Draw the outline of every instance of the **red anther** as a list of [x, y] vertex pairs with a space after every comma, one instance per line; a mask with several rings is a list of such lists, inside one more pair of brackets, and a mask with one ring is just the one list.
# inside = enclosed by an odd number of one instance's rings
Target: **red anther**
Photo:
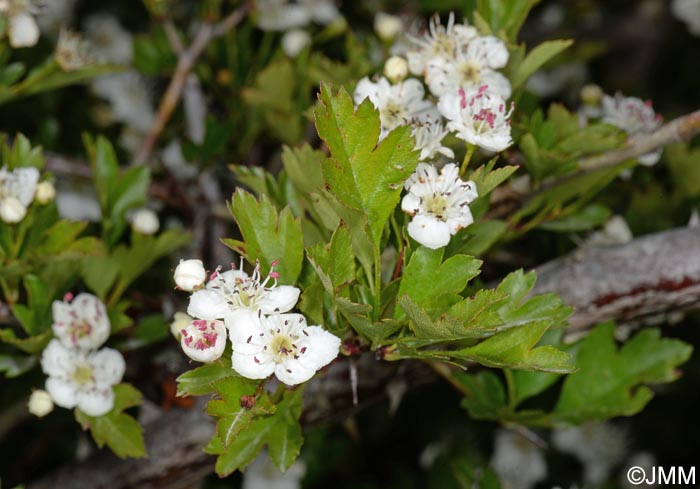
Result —
[[74, 298], [74, 296], [72, 292], [68, 292], [64, 295], [63, 300], [67, 302], [71, 302]]

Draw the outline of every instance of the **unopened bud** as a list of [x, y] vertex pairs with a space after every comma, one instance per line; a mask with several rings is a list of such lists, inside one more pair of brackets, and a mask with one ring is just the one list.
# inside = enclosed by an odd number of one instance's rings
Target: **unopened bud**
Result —
[[170, 325], [171, 332], [174, 337], [179, 341], [181, 336], [181, 331], [189, 325], [193, 320], [193, 318], [186, 314], [181, 312], [176, 312]]
[[202, 285], [206, 279], [206, 271], [201, 260], [190, 259], [188, 260], [181, 260], [174, 273], [174, 279], [178, 287], [183, 290], [189, 292]]
[[142, 208], [135, 211], [132, 216], [132, 228], [137, 232], [144, 235], [153, 235], [159, 230], [159, 220], [157, 214], [151, 210], [146, 208]]
[[393, 15], [379, 12], [381, 13], [376, 14], [374, 20], [374, 30], [382, 41], [387, 42], [393, 41], [403, 30], [403, 25], [400, 18]]
[[14, 224], [19, 222], [26, 216], [27, 210], [25, 206], [16, 198], [11, 196], [9, 196], [0, 200], [0, 219], [7, 223]]
[[28, 409], [30, 413], [38, 417], [42, 417], [50, 413], [54, 408], [54, 403], [49, 393], [44, 390], [34, 390], [31, 395], [28, 402]]
[[393, 83], [398, 83], [405, 79], [408, 74], [408, 65], [405, 58], [398, 56], [391, 56], [386, 62], [384, 68], [384, 75]]
[[42, 205], [48, 204], [54, 200], [56, 195], [56, 190], [52, 182], [48, 181], [43, 181], [38, 184], [36, 189], [35, 198], [38, 203]]
[[583, 103], [587, 105], [599, 105], [601, 101], [603, 93], [602, 89], [598, 85], [594, 84], [587, 84], [583, 86], [580, 92], [580, 97]]
[[283, 50], [288, 57], [295, 58], [311, 43], [311, 37], [309, 33], [302, 29], [292, 29], [294, 30], [287, 31], [282, 38], [281, 43]]

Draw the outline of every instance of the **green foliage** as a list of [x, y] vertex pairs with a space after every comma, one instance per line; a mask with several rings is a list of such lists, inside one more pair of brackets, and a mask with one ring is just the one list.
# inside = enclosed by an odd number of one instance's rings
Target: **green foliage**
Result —
[[520, 88], [533, 74], [550, 60], [565, 50], [573, 44], [573, 40], [556, 40], [552, 41], [545, 41], [531, 50], [525, 57], [522, 62], [518, 64], [511, 79], [513, 90]]
[[259, 260], [264, 270], [268, 270], [273, 261], [280, 260], [275, 270], [280, 274], [281, 283], [295, 283], [301, 271], [303, 256], [303, 237], [299, 220], [294, 218], [289, 208], [283, 209], [279, 214], [266, 194], [262, 194], [259, 201], [251, 194], [237, 188], [229, 208], [242, 234], [244, 241], [229, 239], [222, 240], [225, 244], [245, 257], [249, 262], [254, 263]]
[[135, 457], [146, 457], [146, 450], [143, 437], [143, 430], [137, 421], [122, 411], [141, 404], [142, 400], [141, 393], [129, 384], [122, 383], [114, 387], [115, 401], [113, 409], [105, 415], [97, 417], [89, 416], [76, 407], [75, 412], [75, 417], [85, 431], [89, 429], [97, 445], [101, 448], [106, 445], [120, 458]]
[[378, 112], [369, 100], [365, 100], [356, 110], [349, 94], [342, 87], [335, 95], [328, 85], [322, 84], [319, 105], [315, 112], [316, 125], [320, 136], [330, 149], [331, 156], [322, 163], [323, 174], [327, 189], [342, 203], [349, 207], [364, 211], [367, 216], [375, 247], [378, 247], [384, 227], [399, 201], [403, 183], [411, 175], [418, 163], [418, 153], [413, 150], [415, 142], [410, 133], [410, 127], [403, 126], [391, 132], [381, 143], [377, 144], [380, 130]]

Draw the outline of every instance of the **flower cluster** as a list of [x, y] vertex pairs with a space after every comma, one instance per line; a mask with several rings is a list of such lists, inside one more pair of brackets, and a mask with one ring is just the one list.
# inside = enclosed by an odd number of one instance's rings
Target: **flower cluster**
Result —
[[34, 200], [39, 178], [39, 171], [33, 167], [23, 167], [8, 171], [5, 166], [0, 171], [0, 219], [5, 222], [12, 224], [20, 222], [26, 215], [27, 209]]
[[37, 12], [37, 7], [32, 0], [0, 0], [0, 13], [7, 17], [8, 21], [8, 33], [11, 46], [15, 48], [30, 47], [35, 45], [38, 42], [40, 31], [34, 16]]
[[279, 380], [291, 386], [309, 380], [317, 370], [328, 364], [338, 355], [340, 339], [318, 326], [308, 326], [305, 318], [302, 314], [289, 313], [298, 301], [300, 290], [296, 287], [276, 284], [279, 274], [273, 269], [278, 264], [274, 261], [267, 276], [262, 277], [259, 261], [250, 275], [243, 271], [242, 261], [239, 269], [232, 264], [231, 269], [223, 272], [219, 268], [208, 277], [201, 260], [185, 260], [180, 263], [175, 271], [174, 278], [179, 288], [193, 292], [188, 305], [189, 322], [179, 330], [181, 346], [186, 355], [195, 361], [208, 362], [217, 360], [224, 353], [227, 333], [232, 343], [232, 368], [241, 375], [253, 379], [263, 379], [274, 373]]
[[[490, 152], [500, 152], [512, 145], [510, 121], [512, 110], [507, 101], [512, 91], [509, 80], [498, 71], [508, 63], [509, 53], [504, 42], [495, 36], [481, 36], [473, 25], [455, 23], [454, 14], [450, 14], [447, 25], [441, 24], [438, 15], [431, 19], [426, 33], [421, 36], [408, 36], [409, 47], [403, 51], [406, 58], [395, 55], [387, 60], [383, 77], [373, 81], [368, 78], [360, 80], [354, 92], [354, 103], [358, 105], [368, 98], [379, 112], [381, 125], [380, 140], [401, 125], [410, 125], [421, 163], [415, 173], [404, 185], [408, 193], [403, 199], [402, 209], [414, 218], [408, 226], [409, 235], [421, 244], [433, 248], [445, 247], [453, 234], [474, 221], [468, 206], [478, 196], [475, 183], [461, 181], [457, 166], [450, 162], [441, 171], [427, 163], [441, 157], [454, 159], [454, 151], [442, 143], [449, 133], [471, 145]], [[395, 34], [401, 30], [394, 28], [391, 33]], [[418, 78], [406, 78], [409, 73]]]
[[[650, 100], [644, 101], [635, 97], [626, 97], [618, 92], [614, 97], [606, 95], [602, 96], [602, 121], [617, 127], [623, 130], [631, 136], [649, 134], [653, 132], [661, 126], [662, 122], [661, 116], [654, 111]], [[652, 166], [658, 162], [660, 158], [662, 150], [659, 150], [640, 156], [639, 160], [643, 165]]]
[[125, 370], [125, 362], [120, 352], [111, 348], [100, 348], [110, 335], [110, 323], [105, 306], [98, 298], [90, 294], [83, 293], [74, 298], [69, 295], [62, 301], [54, 301], [52, 306], [53, 318], [52, 328], [55, 336], [43, 351], [41, 361], [43, 372], [49, 376], [44, 387], [55, 404], [65, 408], [77, 407], [86, 414], [92, 416], [100, 416], [109, 412], [114, 404], [114, 393], [112, 387], [120, 382]]

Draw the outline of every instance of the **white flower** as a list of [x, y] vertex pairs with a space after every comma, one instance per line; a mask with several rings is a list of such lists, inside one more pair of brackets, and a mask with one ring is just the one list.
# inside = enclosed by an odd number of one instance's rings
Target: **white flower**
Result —
[[40, 418], [45, 416], [53, 410], [54, 406], [53, 401], [49, 393], [44, 390], [34, 390], [30, 396], [28, 403], [28, 409], [30, 413]]
[[56, 196], [56, 190], [52, 182], [48, 181], [43, 181], [37, 184], [35, 195], [35, 198], [38, 203], [42, 205], [48, 204], [54, 200]]
[[133, 71], [120, 73], [99, 77], [92, 82], [92, 88], [95, 93], [109, 102], [113, 113], [113, 117], [116, 121], [124, 123], [143, 133], [147, 132], [152, 125], [155, 118], [150, 92], [143, 78], [137, 73]]
[[383, 72], [385, 77], [389, 79], [393, 83], [397, 83], [403, 81], [408, 74], [408, 67], [406, 59], [400, 56], [391, 56], [385, 63]]
[[477, 90], [468, 92], [461, 90], [457, 93], [446, 94], [441, 97], [438, 104], [438, 110], [448, 120], [447, 128], [455, 132], [457, 137], [486, 150], [496, 152], [504, 150], [513, 143], [511, 136], [510, 117], [512, 113], [512, 107], [506, 111], [506, 101], [501, 96], [489, 92], [487, 86], [482, 86]]
[[57, 45], [55, 50], [54, 57], [57, 63], [62, 70], [68, 72], [81, 70], [95, 61], [88, 55], [89, 44], [78, 34], [61, 28]]
[[593, 486], [597, 486], [607, 480], [612, 468], [623, 460], [626, 452], [626, 439], [624, 431], [610, 423], [601, 422], [585, 424], [577, 427], [554, 430], [552, 434], [552, 441], [555, 447], [562, 452], [570, 454], [577, 458], [583, 465], [585, 482]]
[[72, 348], [76, 347], [87, 349], [99, 348], [108, 339], [110, 332], [110, 323], [105, 306], [96, 296], [86, 293], [81, 293], [70, 302], [71, 296], [67, 294], [66, 301], [54, 301], [52, 305], [53, 323], [52, 328], [55, 336], [67, 347]]
[[[622, 94], [618, 93], [613, 97], [604, 94], [602, 101], [602, 122], [610, 124], [623, 130], [630, 135], [640, 135], [649, 134], [653, 132], [661, 126], [662, 122], [660, 115], [656, 114], [653, 109], [650, 101], [644, 101], [635, 97], [624, 97]], [[661, 155], [662, 149], [643, 155], [638, 158], [641, 163], [646, 166], [651, 166], [657, 163]]]
[[432, 17], [429, 24], [429, 31], [421, 38], [413, 37], [409, 38], [414, 45], [414, 49], [410, 50], [407, 54], [409, 69], [414, 75], [424, 75], [428, 63], [436, 57], [441, 57], [452, 60], [460, 46], [465, 46], [473, 39], [478, 37], [478, 32], [474, 27], [463, 24], [454, 24], [454, 13], [450, 13], [446, 27], [442, 25], [437, 14]]
[[103, 62], [108, 62], [118, 64], [127, 65], [131, 63], [133, 56], [133, 35], [122, 27], [117, 18], [112, 15], [100, 13], [91, 15], [85, 19], [83, 26], [86, 38], [90, 41], [90, 50], [92, 55], [97, 59]]
[[0, 0], [0, 12], [7, 16], [8, 22], [8, 32], [11, 46], [15, 48], [29, 47], [33, 46], [38, 42], [39, 36], [39, 28], [32, 14], [36, 13], [36, 8], [32, 0]]
[[[224, 319], [228, 314], [240, 309], [246, 309], [254, 311], [261, 310], [263, 314], [271, 314], [275, 312], [286, 312], [292, 309], [299, 298], [300, 290], [296, 287], [284, 285], [277, 285], [278, 274], [272, 270], [276, 264], [274, 261], [267, 277], [261, 281], [260, 265], [258, 262], [251, 277], [242, 270], [234, 269], [221, 273], [217, 270], [212, 276], [204, 289], [195, 291], [190, 298], [187, 314], [196, 318], [210, 320], [217, 319]], [[273, 285], [268, 285], [269, 280], [273, 278]]]
[[185, 291], [191, 291], [203, 285], [207, 277], [206, 271], [201, 260], [193, 259], [181, 260], [175, 270], [174, 275], [174, 279], [178, 288]]
[[387, 42], [393, 41], [403, 30], [403, 24], [400, 18], [397, 16], [381, 12], [378, 12], [374, 18], [374, 30], [382, 41]]
[[494, 451], [491, 460], [491, 465], [498, 475], [503, 489], [529, 489], [546, 478], [547, 468], [544, 455], [539, 448], [523, 436], [511, 431], [499, 430], [496, 435]]
[[433, 103], [424, 99], [425, 92], [422, 83], [415, 79], [409, 79], [391, 86], [387, 79], [382, 77], [375, 84], [366, 77], [359, 81], [353, 95], [355, 104], [359, 105], [365, 98], [369, 98], [373, 105], [379, 110], [381, 126], [380, 140], [386, 137], [390, 131], [400, 126], [430, 119], [440, 118]]
[[421, 122], [414, 124], [412, 134], [416, 140], [416, 144], [415, 149], [421, 151], [420, 156], [420, 160], [431, 160], [439, 153], [449, 158], [454, 158], [454, 152], [449, 148], [442, 145], [442, 140], [449, 132], [443, 125], [440, 120], [428, 120], [425, 122]]
[[459, 168], [453, 163], [448, 164], [443, 167], [439, 175], [435, 166], [424, 163], [419, 163], [414, 174], [406, 181], [405, 188], [408, 192], [402, 200], [401, 205], [403, 211], [414, 216], [407, 229], [410, 236], [421, 244], [432, 249], [437, 249], [445, 246], [449, 243], [451, 235], [455, 234], [458, 230], [471, 224], [473, 220], [468, 204], [475, 200], [478, 196], [475, 184], [471, 181], [465, 182], [459, 178]]
[[58, 339], [53, 339], [43, 351], [41, 361], [43, 371], [48, 375], [45, 387], [56, 405], [69, 409], [77, 407], [89, 416], [102, 416], [111, 410], [114, 404], [114, 393], [111, 387], [121, 382], [125, 369], [125, 362], [120, 352], [110, 348], [104, 348], [98, 351], [88, 351], [81, 349], [67, 348]]
[[315, 372], [335, 359], [339, 353], [340, 339], [319, 326], [308, 326], [305, 317], [300, 314], [274, 314], [270, 316], [263, 316], [260, 311], [240, 310], [226, 318], [233, 348], [232, 363], [233, 369], [244, 377], [252, 379], [263, 379], [273, 374], [282, 382], [290, 386], [305, 382], [311, 378]]
[[281, 42], [282, 48], [286, 55], [291, 58], [296, 58], [304, 48], [311, 44], [311, 37], [309, 33], [302, 29], [293, 29], [286, 32], [283, 36]]
[[281, 472], [271, 461], [266, 451], [261, 451], [254, 461], [245, 469], [243, 476], [242, 489], [301, 489], [301, 480], [304, 476], [306, 471], [306, 467], [302, 459], [297, 459], [285, 472]]
[[299, 0], [300, 5], [305, 9], [309, 18], [314, 22], [318, 24], [325, 25], [330, 23], [341, 17], [340, 13], [337, 6], [333, 0]]
[[33, 202], [39, 178], [39, 171], [34, 167], [21, 167], [9, 172], [4, 166], [0, 171], [0, 219], [8, 223], [16, 223], [21, 221], [25, 217], [27, 208]]
[[425, 70], [425, 80], [434, 95], [441, 96], [447, 93], [457, 93], [458, 89], [475, 90], [484, 85], [488, 85], [490, 92], [495, 93], [506, 99], [510, 97], [511, 93], [510, 83], [506, 77], [494, 70], [505, 67], [509, 56], [506, 46], [501, 40], [493, 36], [485, 36], [470, 40], [464, 49], [458, 49], [453, 57], [437, 56], [428, 61]]
[[180, 330], [180, 339], [182, 348], [185, 354], [193, 360], [201, 362], [211, 362], [220, 358], [225, 348], [227, 335], [225, 326], [223, 322], [216, 320], [193, 320], [185, 327]]
[[685, 22], [690, 33], [696, 36], [700, 36], [700, 0], [672, 0], [671, 5], [671, 10], [674, 16], [680, 20]]
[[304, 6], [296, 4], [291, 4], [286, 0], [254, 0], [255, 9], [258, 15], [257, 20], [258, 27], [263, 30], [270, 31], [285, 31], [290, 29], [303, 27], [309, 24], [311, 20], [311, 16], [309, 11]]
[[158, 231], [160, 224], [157, 214], [153, 210], [146, 208], [141, 208], [134, 211], [131, 217], [133, 230], [144, 235], [153, 235]]
[[36, 19], [42, 34], [48, 34], [52, 36], [59, 32], [60, 28], [71, 24], [74, 14], [76, 0], [57, 0], [45, 1], [40, 2], [40, 7], [37, 12]]

